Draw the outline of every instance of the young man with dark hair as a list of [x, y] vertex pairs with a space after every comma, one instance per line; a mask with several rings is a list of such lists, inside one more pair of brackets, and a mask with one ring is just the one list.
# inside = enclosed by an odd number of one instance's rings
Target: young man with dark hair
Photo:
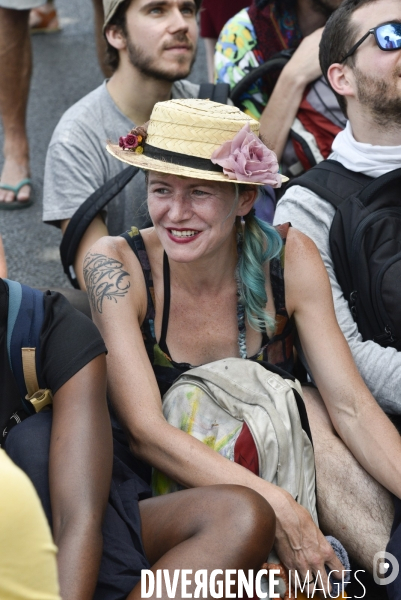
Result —
[[[104, 33], [107, 39], [109, 64], [115, 68], [112, 77], [78, 102], [65, 113], [55, 130], [47, 154], [44, 185], [44, 221], [61, 227], [63, 234], [76, 209], [100, 186], [124, 169], [124, 165], [113, 160], [105, 150], [107, 139], [116, 140], [122, 131], [129, 131], [135, 124], [140, 125], [148, 121], [154, 103], [172, 98], [189, 98], [198, 96], [199, 86], [183, 79], [189, 74], [194, 61], [198, 34], [196, 18], [200, 0], [104, 0]], [[78, 249], [75, 262], [75, 269], [81, 288], [85, 289], [82, 273], [82, 261], [89, 247], [99, 238], [108, 234], [116, 235], [133, 225], [143, 227], [148, 220], [145, 204], [146, 195], [143, 173], [138, 173], [109, 206], [106, 224], [102, 216], [97, 216], [87, 230]]]
[[[396, 33], [401, 21], [401, 3], [397, 0], [345, 0], [341, 6], [327, 22], [320, 45], [320, 61], [322, 70], [349, 120], [345, 130], [336, 137], [330, 157], [351, 171], [375, 178], [401, 167], [401, 47], [386, 48], [380, 39], [392, 31]], [[330, 419], [317, 394], [309, 396], [309, 410], [316, 415], [318, 425], [313, 432], [316, 452], [318, 487], [321, 505], [324, 509], [320, 515], [323, 526], [336, 522], [336, 532], [347, 548], [367, 566], [375, 552], [383, 550], [388, 540], [392, 519], [392, 503], [385, 491], [362, 470], [335, 436]], [[365, 382], [381, 407], [389, 415], [401, 415], [401, 354], [393, 347], [384, 347], [371, 340], [363, 340], [336, 275], [329, 242], [330, 229], [336, 210], [328, 201], [300, 185], [293, 185], [278, 203], [275, 219], [276, 224], [289, 221], [316, 243], [326, 267], [330, 279], [337, 319], [348, 342], [356, 364]], [[338, 529], [338, 523], [343, 522], [344, 535]], [[386, 25], [385, 32], [376, 28]], [[364, 529], [369, 532], [366, 536], [360, 533]], [[350, 545], [343, 537], [350, 537]], [[341, 509], [341, 521], [337, 517]]]

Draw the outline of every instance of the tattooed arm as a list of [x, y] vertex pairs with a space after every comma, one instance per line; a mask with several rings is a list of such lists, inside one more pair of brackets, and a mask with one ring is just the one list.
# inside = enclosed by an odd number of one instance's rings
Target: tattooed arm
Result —
[[84, 259], [83, 271], [88, 294], [92, 310], [102, 313], [104, 300], [114, 300], [117, 304], [117, 299], [125, 296], [130, 286], [129, 273], [123, 269], [122, 262], [103, 254], [93, 253], [89, 251]]

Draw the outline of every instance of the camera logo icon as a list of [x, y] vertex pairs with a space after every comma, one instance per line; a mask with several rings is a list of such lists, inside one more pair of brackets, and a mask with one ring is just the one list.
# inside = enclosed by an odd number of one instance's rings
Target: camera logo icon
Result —
[[393, 582], [399, 574], [399, 565], [398, 561], [394, 555], [385, 551], [380, 551], [375, 554], [373, 560], [373, 577], [376, 584], [381, 585], [387, 585]]

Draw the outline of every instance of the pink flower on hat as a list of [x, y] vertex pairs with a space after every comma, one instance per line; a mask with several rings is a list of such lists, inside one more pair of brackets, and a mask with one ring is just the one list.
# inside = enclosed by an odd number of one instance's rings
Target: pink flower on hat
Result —
[[245, 182], [253, 182], [262, 183], [275, 187], [280, 187], [282, 182], [281, 176], [278, 172], [278, 164], [276, 155], [273, 151], [269, 150], [257, 136], [250, 131], [249, 122], [233, 137], [235, 138], [222, 144], [223, 145], [212, 153], [211, 160], [213, 163], [223, 167], [223, 173], [233, 180]]

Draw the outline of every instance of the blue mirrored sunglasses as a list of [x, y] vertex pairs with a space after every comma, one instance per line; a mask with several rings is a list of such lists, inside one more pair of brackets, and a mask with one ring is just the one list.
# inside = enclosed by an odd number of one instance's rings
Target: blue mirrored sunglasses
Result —
[[379, 48], [384, 51], [392, 51], [401, 49], [401, 23], [394, 22], [390, 22], [378, 26], [369, 30], [350, 50], [340, 61], [341, 64], [349, 57], [354, 54], [358, 47], [367, 39], [369, 35], [374, 34], [376, 42]]

